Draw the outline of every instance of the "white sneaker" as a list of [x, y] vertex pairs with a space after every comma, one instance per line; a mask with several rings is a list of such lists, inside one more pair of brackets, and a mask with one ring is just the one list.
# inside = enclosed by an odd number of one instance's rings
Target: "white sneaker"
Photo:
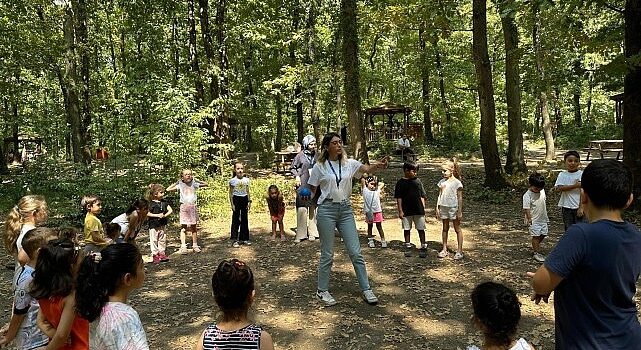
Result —
[[180, 249], [178, 250], [178, 254], [187, 254], [188, 252], [186, 244], [185, 246], [183, 246], [181, 245]]
[[454, 255], [453, 259], [455, 260], [459, 260], [464, 258], [464, 256], [462, 252], [458, 252]]
[[387, 242], [384, 240], [382, 240], [381, 243], [381, 247], [383, 248], [387, 248]]
[[543, 254], [536, 252], [533, 255], [534, 259], [539, 262], [544, 262], [546, 258]]
[[375, 248], [375, 243], [374, 239], [368, 239], [368, 244], [369, 248]]
[[378, 299], [371, 289], [370, 289], [363, 291], [363, 298], [367, 303], [371, 305], [375, 305], [377, 304], [379, 300]]
[[235, 241], [232, 245], [233, 248], [238, 248], [240, 247], [240, 243], [237, 241]]
[[308, 240], [311, 241], [315, 241], [316, 239], [316, 237], [312, 235], [313, 236], [309, 236]]
[[325, 306], [329, 307], [337, 304], [337, 302], [329, 292], [330, 291], [317, 291], [316, 295], [318, 299], [325, 303]]

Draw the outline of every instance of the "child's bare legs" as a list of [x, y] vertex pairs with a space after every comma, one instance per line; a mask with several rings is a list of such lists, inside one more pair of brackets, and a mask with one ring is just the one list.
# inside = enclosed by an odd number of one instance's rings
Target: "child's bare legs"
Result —
[[272, 239], [276, 239], [276, 233], [277, 221], [272, 221]]
[[[385, 237], [381, 222], [377, 222], [376, 225], [376, 227], [381, 239], [381, 241], [385, 241]], [[370, 231], [369, 229], [368, 234], [371, 234], [371, 230]]]
[[457, 248], [457, 252], [462, 254], [463, 252], [463, 238], [462, 231], [460, 225], [461, 222], [460, 219], [454, 219], [453, 222], [454, 229], [457, 235], [457, 244], [458, 244]]
[[[374, 237], [373, 234], [373, 223], [368, 223], [367, 232], [367, 238], [369, 239]], [[379, 223], [377, 223], [377, 226], [381, 224]], [[380, 233], [380, 228], [379, 231]]]
[[540, 236], [532, 236], [532, 248], [534, 253], [540, 253], [540, 245], [543, 240], [546, 237], [542, 235]]
[[[284, 241], [285, 239], [284, 230], [284, 226], [283, 219], [279, 219], [278, 222], [278, 224], [280, 232], [280, 237], [281, 241]], [[274, 228], [274, 238], [275, 236], [275, 226]]]
[[197, 235], [197, 229], [196, 225], [189, 225], [187, 229], [191, 231], [192, 239], [192, 247], [193, 251], [198, 253], [202, 251], [201, 250], [198, 244]]
[[179, 253], [183, 254], [187, 253], [186, 240], [186, 233], [187, 225], [181, 225], [180, 236], [181, 243], [181, 247], [179, 251]]
[[421, 248], [425, 247], [426, 243], [426, 239], [425, 230], [418, 230], [419, 238], [421, 244]]
[[439, 257], [445, 257], [448, 255], [447, 244], [448, 238], [449, 224], [449, 220], [447, 219], [442, 219], [442, 226], [443, 224], [442, 233], [442, 249], [438, 254]]

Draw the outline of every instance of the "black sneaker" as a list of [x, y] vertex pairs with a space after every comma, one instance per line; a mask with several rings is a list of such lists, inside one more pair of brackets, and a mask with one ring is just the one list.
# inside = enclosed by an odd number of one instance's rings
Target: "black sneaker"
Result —
[[426, 258], [428, 254], [427, 255], [427, 250], [426, 248], [422, 248], [418, 250], [418, 254], [420, 258]]

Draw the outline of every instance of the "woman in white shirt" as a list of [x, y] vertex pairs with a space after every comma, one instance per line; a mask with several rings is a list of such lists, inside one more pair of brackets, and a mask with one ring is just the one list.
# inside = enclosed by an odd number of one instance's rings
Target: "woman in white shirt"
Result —
[[352, 188], [352, 178], [365, 172], [370, 173], [387, 167], [387, 159], [383, 159], [378, 165], [365, 165], [354, 159], [348, 159], [342, 146], [341, 136], [334, 132], [326, 134], [321, 143], [321, 153], [317, 162], [312, 171], [308, 184], [312, 192], [312, 199], [319, 188], [321, 193], [318, 198], [317, 225], [321, 243], [321, 253], [318, 272], [318, 284], [317, 297], [328, 306], [336, 305], [336, 301], [329, 292], [329, 281], [332, 264], [333, 264], [335, 229], [340, 232], [353, 265], [365, 301], [373, 305], [378, 303], [378, 299], [371, 289], [368, 280], [364, 259], [361, 253], [359, 240], [350, 199]]

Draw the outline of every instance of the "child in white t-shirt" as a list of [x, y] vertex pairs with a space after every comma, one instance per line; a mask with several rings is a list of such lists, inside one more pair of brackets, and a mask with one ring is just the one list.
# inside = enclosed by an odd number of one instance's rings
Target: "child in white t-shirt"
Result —
[[456, 158], [453, 158], [442, 165], [442, 171], [443, 177], [437, 184], [439, 192], [436, 209], [436, 218], [442, 220], [443, 225], [442, 232], [442, 250], [436, 255], [440, 258], [444, 258], [449, 255], [447, 245], [449, 226], [450, 220], [453, 224], [457, 236], [457, 251], [453, 259], [458, 260], [463, 258], [463, 237], [460, 225], [462, 217], [462, 202], [463, 204], [462, 194], [463, 186], [460, 180], [460, 167]]
[[361, 178], [362, 195], [363, 195], [365, 219], [368, 226], [368, 246], [371, 248], [375, 248], [375, 243], [373, 233], [373, 227], [374, 223], [381, 238], [381, 247], [386, 248], [387, 244], [382, 226], [383, 217], [380, 199], [381, 193], [384, 183], [379, 183], [377, 177], [369, 175]]
[[558, 205], [561, 208], [565, 231], [575, 223], [582, 221], [583, 214], [583, 210], [581, 206], [581, 179], [583, 171], [579, 169], [580, 163], [580, 156], [578, 152], [574, 150], [570, 150], [564, 154], [564, 160], [567, 170], [560, 172], [557, 178], [554, 189], [561, 192], [561, 196]]
[[181, 242], [180, 254], [187, 254], [186, 235], [187, 232], [191, 232], [192, 240], [192, 251], [198, 253], [202, 251], [198, 244], [197, 237], [198, 212], [197, 207], [197, 189], [208, 186], [207, 182], [196, 179], [190, 169], [183, 169], [180, 176], [180, 180], [165, 189], [166, 192], [174, 191], [178, 190], [180, 197], [179, 219], [181, 226], [180, 236]]
[[252, 201], [249, 192], [250, 179], [244, 176], [244, 164], [237, 161], [234, 165], [234, 177], [229, 180], [229, 198], [232, 211], [231, 235], [232, 245], [234, 248], [238, 248], [240, 244], [251, 245], [249, 234], [248, 221], [248, 211], [250, 210]]
[[529, 177], [528, 181], [530, 186], [528, 190], [523, 196], [523, 202], [524, 222], [529, 228], [534, 259], [540, 262], [545, 262], [545, 256], [540, 251], [540, 245], [543, 240], [548, 234], [548, 225], [549, 219], [547, 214], [546, 201], [546, 194], [544, 189], [545, 183], [543, 176], [537, 173], [533, 173]]

